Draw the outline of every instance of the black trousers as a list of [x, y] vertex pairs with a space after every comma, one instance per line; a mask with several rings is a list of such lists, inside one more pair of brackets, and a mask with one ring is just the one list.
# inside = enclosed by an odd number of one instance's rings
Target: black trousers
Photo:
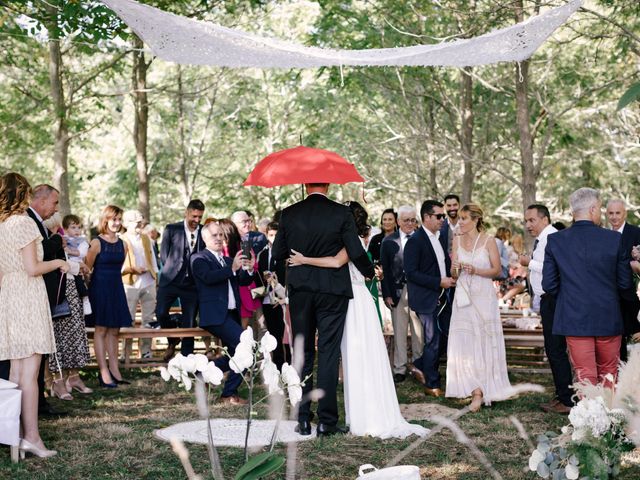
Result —
[[[156, 317], [162, 328], [171, 328], [176, 326], [171, 325], [169, 311], [174, 302], [179, 298], [182, 312], [179, 328], [191, 328], [195, 326], [198, 309], [198, 302], [197, 291], [195, 285], [187, 286], [180, 286], [169, 284], [158, 289], [156, 301]], [[181, 354], [186, 355], [193, 353], [194, 348], [194, 337], [182, 339]], [[180, 339], [170, 338], [168, 341], [170, 345], [176, 345], [180, 343]]]
[[267, 331], [277, 339], [277, 347], [272, 353], [272, 360], [280, 370], [284, 362], [291, 363], [291, 355], [290, 346], [282, 343], [282, 341], [285, 330], [284, 316], [283, 307], [279, 305], [272, 305], [264, 304], [262, 305]]
[[620, 301], [621, 312], [624, 326], [624, 332], [622, 336], [620, 355], [620, 360], [626, 362], [628, 358], [627, 351], [627, 337], [628, 337], [640, 331], [640, 322], [638, 322], [638, 313], [640, 310], [640, 299], [629, 300], [622, 298]]
[[[347, 297], [328, 294], [302, 291], [291, 291], [289, 295], [289, 302], [294, 339], [302, 334], [304, 341], [304, 363], [301, 375], [301, 380], [312, 374], [315, 360], [315, 333], [318, 332], [317, 349], [318, 353], [317, 388], [323, 390], [323, 397], [319, 400], [317, 410], [319, 422], [331, 426], [336, 425], [338, 420], [337, 393], [338, 374], [340, 354], [340, 347], [349, 300]], [[304, 421], [311, 420], [313, 416], [310, 410], [310, 402], [308, 394], [315, 388], [312, 375], [306, 382], [303, 388], [303, 399], [299, 406], [298, 421]]]
[[571, 367], [568, 356], [566, 340], [564, 336], [556, 335], [552, 334], [556, 302], [555, 297], [546, 294], [541, 296], [540, 307], [540, 312], [543, 329], [545, 351], [550, 365], [555, 386], [556, 396], [560, 402], [567, 406], [572, 406], [573, 402], [571, 398], [573, 391], [570, 386], [573, 382], [573, 377]]

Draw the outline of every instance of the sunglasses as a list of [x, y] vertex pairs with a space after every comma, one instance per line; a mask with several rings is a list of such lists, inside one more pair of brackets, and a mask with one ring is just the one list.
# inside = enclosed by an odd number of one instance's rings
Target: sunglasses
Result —
[[430, 214], [428, 215], [436, 217], [436, 219], [441, 220], [445, 218], [446, 216], [446, 214], [442, 213], [438, 214]]

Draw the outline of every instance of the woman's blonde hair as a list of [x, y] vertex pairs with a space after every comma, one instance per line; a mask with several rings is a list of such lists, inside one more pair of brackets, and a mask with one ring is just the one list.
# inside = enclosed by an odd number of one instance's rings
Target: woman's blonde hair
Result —
[[108, 205], [102, 210], [98, 226], [98, 234], [106, 234], [108, 231], [108, 221], [118, 216], [122, 216], [124, 210], [119, 207], [114, 205]]
[[467, 203], [460, 209], [460, 213], [464, 212], [468, 213], [472, 220], [477, 220], [477, 230], [481, 231], [485, 230], [483, 219], [483, 211], [480, 206], [474, 203]]
[[507, 227], [499, 227], [496, 232], [495, 236], [501, 240], [506, 243], [507, 242], [511, 240], [512, 236], [511, 230]]
[[512, 237], [511, 245], [516, 253], [521, 254], [524, 252], [524, 243], [522, 235], [518, 234], [517, 234]]
[[9, 217], [16, 214], [23, 214], [29, 206], [33, 192], [29, 183], [25, 177], [15, 172], [10, 172], [0, 177], [0, 221], [4, 221]]

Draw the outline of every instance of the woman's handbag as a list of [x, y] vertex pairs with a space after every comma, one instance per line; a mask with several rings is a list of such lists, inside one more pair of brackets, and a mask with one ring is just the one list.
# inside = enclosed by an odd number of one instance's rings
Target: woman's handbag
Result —
[[65, 275], [63, 272], [61, 275], [56, 301], [56, 304], [52, 310], [51, 315], [53, 320], [59, 319], [70, 316], [71, 314], [70, 306], [66, 298], [62, 303], [58, 303], [60, 296], [60, 292]]

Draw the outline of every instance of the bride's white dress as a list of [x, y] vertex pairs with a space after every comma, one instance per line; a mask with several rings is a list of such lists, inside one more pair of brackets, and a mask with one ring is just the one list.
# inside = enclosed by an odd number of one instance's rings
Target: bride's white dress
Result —
[[421, 426], [409, 423], [401, 416], [387, 351], [373, 298], [366, 285], [363, 276], [350, 261], [349, 266], [354, 297], [350, 300], [346, 318], [341, 348], [343, 370], [346, 419], [351, 434], [358, 436], [372, 436], [382, 438], [404, 438], [413, 434], [425, 435], [429, 430]]
[[[462, 272], [456, 286], [456, 296], [453, 307], [450, 325], [447, 352], [446, 385], [446, 397], [462, 398], [471, 396], [473, 390], [479, 387], [482, 391], [484, 403], [488, 405], [494, 400], [503, 400], [511, 394], [512, 388], [508, 378], [504, 339], [496, 292], [491, 279]], [[491, 267], [486, 241], [494, 241], [489, 236], [481, 247], [475, 249], [475, 253], [467, 251], [458, 243], [457, 249], [459, 261], [484, 270]], [[467, 292], [470, 303], [462, 307], [464, 297]]]

